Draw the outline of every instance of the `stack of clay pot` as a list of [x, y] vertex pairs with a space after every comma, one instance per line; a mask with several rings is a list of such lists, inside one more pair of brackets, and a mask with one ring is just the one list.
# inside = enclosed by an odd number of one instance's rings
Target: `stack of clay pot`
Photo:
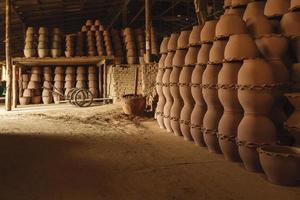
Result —
[[89, 66], [88, 69], [88, 83], [89, 91], [91, 91], [93, 95], [94, 98], [97, 98], [99, 93], [98, 86], [97, 75], [98, 77], [97, 70], [96, 66]]
[[96, 31], [95, 34], [96, 42], [97, 52], [98, 56], [105, 56], [106, 54], [106, 52], [104, 42], [103, 32], [99, 31]]
[[103, 30], [104, 42], [106, 50], [107, 57], [108, 56], [113, 56], [114, 54], [113, 47], [112, 43], [111, 36], [110, 32], [107, 30], [105, 30], [104, 32]]
[[85, 52], [85, 43], [86, 35], [82, 32], [78, 32], [76, 36], [76, 50], [75, 55], [78, 56], [82, 56], [86, 55]]
[[113, 46], [115, 59], [115, 64], [121, 64], [123, 61], [124, 56], [123, 54], [123, 50], [121, 36], [119, 31], [115, 29], [114, 29], [111, 31], [112, 39]]
[[22, 74], [22, 94], [20, 98], [19, 99], [20, 104], [22, 105], [26, 105], [30, 104], [32, 95], [33, 94], [31, 90], [29, 88], [28, 90], [28, 85], [30, 78], [29, 74]]
[[198, 53], [197, 58], [197, 63], [193, 72], [191, 82], [191, 89], [192, 93], [195, 103], [191, 116], [191, 134], [196, 145], [202, 146], [202, 147], [206, 146], [203, 136], [203, 119], [205, 114], [207, 110], [206, 102], [204, 100], [202, 92], [202, 84], [203, 74], [205, 70], [209, 60], [209, 55], [215, 35], [215, 29], [217, 22], [217, 20], [206, 21], [205, 23], [199, 35], [200, 35], [201, 47]]
[[31, 70], [31, 75], [30, 80], [28, 84], [28, 89], [32, 90], [32, 94], [31, 103], [36, 104], [40, 104], [41, 102], [41, 73], [42, 75], [41, 67], [32, 67]]
[[65, 96], [67, 96], [69, 92], [72, 88], [75, 88], [76, 74], [76, 67], [72, 66], [68, 66], [66, 67], [65, 76], [65, 82], [64, 86], [65, 92]]
[[138, 57], [136, 50], [136, 45], [135, 40], [134, 33], [133, 29], [129, 28], [125, 28], [124, 31], [124, 41], [126, 48], [127, 60], [128, 64], [136, 64], [137, 62], [137, 55]]
[[173, 98], [170, 91], [170, 77], [172, 70], [173, 60], [177, 46], [177, 42], [179, 35], [178, 33], [172, 33], [168, 42], [167, 48], [168, 52], [166, 57], [165, 59], [164, 66], [165, 70], [162, 78], [163, 90], [163, 94], [166, 100], [166, 102], [164, 106], [163, 114], [164, 120], [164, 125], [166, 128], [168, 132], [173, 132], [171, 125], [170, 116], [171, 109], [173, 104]]
[[38, 46], [38, 55], [40, 58], [44, 58], [49, 56], [50, 55], [49, 40], [49, 36], [48, 29], [45, 27], [40, 27], [39, 29]]
[[156, 33], [153, 27], [151, 29], [151, 53], [152, 55], [156, 55], [157, 57], [158, 53], [158, 50], [156, 38]]
[[44, 82], [43, 83], [42, 100], [44, 104], [49, 104], [53, 102], [53, 97], [51, 92], [50, 92], [53, 88], [52, 89], [53, 79], [52, 71], [51, 67], [47, 66], [43, 67], [43, 78]]
[[95, 32], [91, 30], [87, 32], [87, 55], [90, 56], [96, 56], [97, 54], [96, 48], [95, 33]]
[[85, 89], [86, 87], [87, 76], [85, 67], [83, 66], [78, 66], [77, 68], [76, 75], [77, 73], [76, 78], [76, 88], [81, 89]]
[[67, 58], [70, 57], [74, 57], [75, 51], [75, 36], [71, 34], [67, 34], [69, 35], [66, 35], [66, 46], [65, 55]]
[[185, 57], [188, 50], [189, 38], [190, 31], [182, 31], [179, 36], [177, 42], [177, 47], [172, 63], [172, 70], [170, 76], [169, 83], [170, 81], [170, 91], [173, 99], [173, 103], [170, 112], [170, 119], [171, 127], [173, 131], [174, 134], [178, 136], [182, 136], [182, 134], [180, 126], [180, 117], [181, 111], [184, 105], [183, 100], [180, 94], [179, 80], [181, 71], [184, 66], [185, 62]]
[[144, 64], [146, 62], [144, 62], [145, 46], [145, 38], [143, 29], [135, 29], [135, 31], [134, 31], [137, 44], [137, 49], [139, 58], [139, 62], [140, 64]]
[[52, 32], [51, 51], [51, 55], [53, 58], [60, 57], [62, 54], [62, 34], [60, 29], [58, 28], [54, 28]]
[[235, 14], [241, 16], [242, 18], [245, 11], [247, 4], [252, 0], [225, 0], [224, 3], [225, 14]]
[[37, 45], [35, 29], [32, 27], [28, 27], [26, 31], [25, 45], [24, 50], [24, 56], [27, 58], [32, 57], [36, 57], [37, 55], [37, 48], [36, 50]]
[[[64, 84], [64, 78], [65, 80], [64, 73], [64, 68], [61, 66], [56, 66], [55, 68], [54, 75], [55, 73], [54, 80], [54, 87], [56, 88], [53, 90], [59, 93], [63, 94]], [[62, 100], [60, 96], [56, 94], [53, 95], [54, 103], [56, 104], [60, 103], [60, 100]]]
[[[277, 32], [281, 32], [280, 27], [280, 20], [282, 17], [284, 15], [289, 11], [291, 0], [267, 0], [265, 6], [264, 11], [264, 15], [268, 17], [268, 18], [272, 24], [273, 29]], [[298, 14], [298, 19], [295, 21], [299, 21], [299, 16]]]
[[169, 37], [164, 37], [160, 47], [160, 51], [161, 57], [160, 56], [158, 71], [156, 79], [156, 89], [158, 96], [158, 101], [156, 109], [155, 116], [157, 120], [158, 124], [160, 128], [165, 128], [164, 123], [164, 115], [163, 110], [164, 112], [164, 106], [166, 102], [166, 99], [163, 93], [163, 83], [162, 81], [165, 70], [165, 60], [167, 56], [168, 51], [168, 47]]

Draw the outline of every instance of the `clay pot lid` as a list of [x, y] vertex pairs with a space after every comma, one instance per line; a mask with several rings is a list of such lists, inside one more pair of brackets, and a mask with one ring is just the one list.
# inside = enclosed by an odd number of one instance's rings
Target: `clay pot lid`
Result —
[[269, 156], [276, 156], [287, 157], [300, 159], [300, 148], [288, 146], [270, 145], [264, 145], [260, 147], [256, 150], [261, 154], [265, 154]]

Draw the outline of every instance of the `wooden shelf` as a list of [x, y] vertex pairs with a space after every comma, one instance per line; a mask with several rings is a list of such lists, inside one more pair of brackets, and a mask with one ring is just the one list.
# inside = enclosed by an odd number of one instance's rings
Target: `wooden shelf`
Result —
[[106, 56], [102, 57], [94, 56], [96, 57], [72, 57], [68, 58], [64, 57], [54, 58], [13, 58], [13, 64], [17, 65], [34, 66], [38, 66], [57, 65], [83, 65], [98, 64], [106, 60], [112, 60], [115, 58]]

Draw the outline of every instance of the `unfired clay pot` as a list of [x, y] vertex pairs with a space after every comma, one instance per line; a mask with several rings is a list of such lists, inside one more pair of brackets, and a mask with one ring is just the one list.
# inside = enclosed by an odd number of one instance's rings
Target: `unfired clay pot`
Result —
[[172, 33], [168, 42], [168, 51], [176, 51], [177, 47], [177, 42], [179, 35], [178, 33]]
[[241, 34], [239, 35], [234, 35], [230, 36], [229, 40], [226, 46], [224, 55], [226, 61], [240, 61], [245, 59], [249, 59], [258, 57], [259, 53], [255, 43], [251, 37], [247, 34]]
[[289, 10], [291, 11], [295, 11], [300, 9], [300, 0], [291, 0], [290, 6]]
[[213, 43], [212, 47], [209, 54], [209, 63], [214, 64], [218, 64], [223, 63], [224, 57], [224, 53], [226, 45], [228, 41], [229, 40], [215, 40]]
[[247, 33], [247, 30], [246, 25], [240, 16], [235, 14], [225, 14], [221, 16], [216, 26], [215, 36], [219, 39], [222, 38], [226, 38], [234, 34], [240, 34]]
[[212, 43], [215, 37], [215, 32], [216, 26], [218, 21], [216, 20], [209, 20], [211, 21], [206, 21], [201, 31], [200, 35], [201, 43]]
[[231, 3], [231, 7], [238, 7], [245, 6], [252, 0], [232, 0]]
[[238, 152], [238, 148], [236, 144], [236, 139], [238, 126], [243, 116], [243, 110], [240, 104], [238, 99], [236, 86], [237, 84], [238, 73], [242, 65], [242, 62], [234, 62], [232, 63], [223, 63], [222, 69], [220, 71], [218, 75], [218, 85], [219, 87], [218, 92], [218, 96], [222, 105], [224, 109], [224, 112], [218, 126], [218, 137], [220, 146], [226, 160], [235, 161], [241, 161]]
[[203, 97], [207, 105], [207, 112], [206, 112], [203, 120], [204, 140], [207, 146], [209, 151], [213, 153], [221, 153], [221, 151], [218, 140], [217, 136], [218, 132], [218, 125], [220, 120], [223, 113], [223, 108], [219, 100], [218, 95], [217, 85], [218, 81], [218, 74], [222, 67], [223, 66], [219, 64], [217, 65], [208, 64], [203, 74], [202, 81], [202, 89]]
[[199, 49], [199, 47], [195, 46], [193, 47], [189, 47], [188, 51], [185, 57], [185, 65], [195, 65], [197, 62], [197, 57]]
[[281, 20], [280, 25], [282, 33], [286, 35], [286, 36], [293, 37], [299, 37], [300, 35], [300, 12], [289, 12], [285, 14], [284, 14]]
[[265, 15], [270, 18], [275, 17], [281, 16], [288, 12], [289, 6], [290, 8], [290, 0], [267, 0], [265, 5], [264, 14]]
[[193, 26], [193, 28], [189, 37], [189, 45], [192, 46], [196, 46], [200, 45], [201, 41], [200, 40], [200, 34], [202, 27], [203, 26]]
[[249, 2], [249, 4], [247, 4], [247, 6], [243, 16], [243, 20], [246, 21], [249, 19], [254, 17], [258, 15], [264, 15], [264, 11], [265, 1], [252, 1], [254, 2]]
[[248, 30], [251, 35], [255, 37], [259, 37], [262, 35], [268, 34], [272, 34], [273, 32], [273, 28], [271, 23], [266, 16], [262, 15], [258, 15], [250, 18], [246, 21], [246, 25]]
[[283, 58], [288, 49], [289, 43], [288, 39], [285, 36], [277, 34], [273, 34], [269, 35], [263, 35], [255, 40], [255, 42], [260, 52], [264, 57], [268, 59], [271, 58]]
[[274, 144], [276, 141], [276, 129], [272, 121], [267, 117], [273, 105], [274, 99], [273, 90], [268, 89], [276, 82], [273, 73], [272, 66], [270, 65], [263, 59], [257, 58], [259, 59], [249, 59], [245, 60], [238, 74], [238, 97], [245, 113], [243, 118], [239, 125], [237, 140], [239, 148], [239, 153], [246, 169], [250, 171], [257, 172], [261, 171], [261, 168], [258, 156], [256, 150], [259, 145], [266, 144]]
[[156, 78], [156, 89], [158, 96], [158, 101], [156, 109], [156, 118], [160, 128], [165, 128], [163, 118], [163, 112], [164, 106], [166, 102], [166, 100], [163, 93], [162, 79], [164, 74], [164, 68], [159, 68], [158, 71]]
[[224, 8], [227, 8], [231, 6], [231, 1], [233, 0], [224, 0]]
[[295, 147], [281, 146], [273, 145], [275, 146], [271, 146], [263, 146], [258, 149], [259, 154], [259, 158], [263, 169], [266, 174], [267, 178], [271, 183], [279, 185], [292, 186], [299, 184], [300, 176], [300, 170], [299, 172], [300, 164], [300, 149]]
[[189, 38], [191, 31], [185, 30], [187, 31], [181, 31], [181, 32], [178, 38], [177, 44], [177, 48], [180, 49], [187, 49], [188, 47], [189, 42]]
[[201, 47], [198, 52], [197, 59], [197, 64], [204, 65], [206, 65], [209, 61], [209, 54], [212, 47], [212, 44], [206, 43], [207, 44], [202, 44]]

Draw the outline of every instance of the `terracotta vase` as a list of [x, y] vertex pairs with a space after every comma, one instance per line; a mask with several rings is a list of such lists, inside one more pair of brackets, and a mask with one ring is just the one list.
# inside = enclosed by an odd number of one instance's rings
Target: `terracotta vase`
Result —
[[289, 10], [291, 11], [295, 11], [300, 9], [300, 0], [291, 0], [290, 6]]
[[220, 39], [221, 38], [227, 38], [231, 35], [236, 34], [242, 34], [247, 33], [247, 30], [246, 25], [240, 16], [235, 14], [225, 14], [221, 16], [216, 26], [215, 33], [216, 38]]
[[223, 108], [219, 100], [218, 95], [217, 85], [218, 81], [218, 75], [222, 67], [223, 66], [219, 64], [217, 65], [208, 64], [203, 74], [202, 81], [202, 89], [203, 97], [207, 105], [207, 111], [205, 114], [203, 121], [204, 140], [207, 146], [209, 151], [213, 153], [221, 153], [221, 150], [219, 145], [217, 136], [218, 132], [218, 125], [220, 120], [223, 113]]
[[191, 31], [181, 31], [179, 36], [178, 38], [177, 45], [177, 49], [187, 49], [189, 46], [189, 36], [190, 38]]
[[277, 185], [294, 186], [299, 184], [300, 176], [300, 170], [299, 172], [300, 164], [300, 149], [295, 147], [281, 146], [273, 145], [275, 146], [263, 146], [258, 149], [260, 162], [269, 182]]
[[290, 6], [290, 1], [284, 0], [267, 0], [265, 5], [264, 14], [265, 15], [270, 18], [275, 17], [281, 16], [288, 12], [288, 10]]
[[224, 0], [224, 6], [222, 7], [227, 8], [229, 8], [231, 5], [231, 1], [233, 0]]
[[183, 102], [182, 98], [180, 94], [179, 85], [179, 78], [183, 65], [184, 67], [184, 62], [187, 51], [188, 50], [176, 50], [175, 55], [173, 61], [173, 68], [170, 77], [170, 91], [174, 101], [173, 102], [170, 113], [171, 126], [173, 131], [175, 135], [179, 136], [183, 136], [182, 135], [180, 127], [180, 114], [183, 106]]
[[253, 39], [247, 34], [241, 34], [239, 35], [234, 35], [230, 36], [229, 40], [226, 46], [224, 56], [226, 61], [240, 61], [245, 59], [249, 59], [258, 57], [259, 53], [255, 43]]
[[177, 33], [172, 33], [168, 42], [168, 47], [167, 45], [168, 51], [176, 51], [177, 47], [177, 43], [179, 36], [179, 34]]
[[209, 20], [211, 21], [206, 21], [201, 31], [200, 36], [201, 43], [212, 43], [215, 37], [215, 32], [216, 26], [218, 21], [216, 20]]
[[197, 46], [201, 44], [200, 38], [200, 34], [202, 27], [203, 26], [193, 26], [192, 30], [189, 37], [189, 41], [188, 42], [190, 46]]
[[220, 71], [218, 75], [218, 85], [219, 87], [218, 92], [218, 96], [221, 103], [224, 109], [224, 112], [218, 126], [218, 136], [220, 147], [223, 153], [226, 160], [233, 161], [241, 161], [238, 152], [238, 148], [236, 144], [236, 139], [238, 126], [243, 116], [243, 110], [239, 102], [236, 87], [237, 83], [238, 73], [242, 65], [242, 62], [234, 62], [232, 63], [223, 63], [222, 69]]
[[291, 72], [291, 90], [294, 92], [300, 92], [300, 63], [296, 63], [292, 65]]
[[212, 47], [209, 54], [209, 63], [214, 64], [219, 64], [223, 63], [224, 57], [224, 53], [226, 45], [228, 41], [229, 40], [215, 40], [213, 43]]
[[206, 145], [204, 141], [203, 133], [202, 129], [203, 125], [203, 119], [205, 114], [207, 110], [207, 107], [203, 97], [201, 84], [204, 71], [207, 65], [203, 65], [197, 64], [194, 69], [192, 74], [191, 83], [191, 91], [195, 104], [193, 110], [191, 114], [191, 129], [190, 127], [191, 134], [196, 145], [204, 147]]
[[212, 47], [212, 44], [206, 43], [207, 44], [202, 44], [201, 47], [198, 52], [197, 59], [197, 64], [202, 65], [206, 65], [209, 61], [209, 54]]
[[185, 65], [195, 65], [197, 62], [197, 56], [199, 51], [199, 47], [195, 46], [193, 47], [189, 47], [189, 48], [185, 57]]
[[252, 36], [256, 38], [256, 37], [260, 37], [261, 35], [272, 34], [273, 32], [273, 28], [271, 23], [266, 16], [262, 15], [257, 15], [250, 18], [246, 21], [246, 25], [249, 32]]
[[243, 20], [246, 21], [249, 19], [253, 18], [259, 15], [264, 15], [264, 13], [265, 1], [252, 1], [254, 2], [249, 2], [249, 4], [247, 4], [247, 6], [243, 16]]
[[257, 58], [259, 59], [249, 59], [245, 60], [238, 74], [238, 98], [245, 112], [244, 116], [238, 127], [238, 133], [237, 140], [239, 148], [239, 153], [246, 169], [250, 171], [257, 172], [261, 171], [261, 168], [256, 148], [263, 144], [274, 144], [276, 141], [276, 129], [272, 121], [268, 117], [274, 102], [274, 94], [271, 86], [275, 83], [275, 78], [273, 74], [272, 66], [270, 65], [263, 59]]
[[299, 37], [295, 37], [291, 39], [291, 44], [294, 55], [298, 63], [300, 63], [300, 35]]
[[296, 93], [286, 93], [285, 95], [294, 108], [294, 112], [289, 117], [285, 123], [285, 127], [287, 128], [289, 132], [295, 139], [295, 144], [293, 145], [300, 147], [300, 93], [298, 92], [294, 92]]
[[287, 36], [292, 37], [299, 37], [300, 35], [300, 12], [289, 12], [285, 14], [284, 14], [280, 22], [280, 25], [282, 33]]
[[232, 0], [231, 3], [231, 7], [235, 8], [233, 7], [240, 7], [245, 6], [252, 0]]
[[224, 14], [233, 14], [237, 15], [241, 17], [243, 17], [245, 10], [245, 8], [241, 7], [233, 7], [235, 8], [231, 7], [233, 8], [229, 8], [225, 10]]
[[158, 101], [156, 109], [156, 118], [160, 128], [165, 128], [164, 123], [163, 113], [165, 102], [166, 104], [166, 100], [163, 93], [163, 89], [162, 80], [164, 73], [164, 68], [159, 68], [158, 71], [156, 78], [156, 89], [158, 96]]

